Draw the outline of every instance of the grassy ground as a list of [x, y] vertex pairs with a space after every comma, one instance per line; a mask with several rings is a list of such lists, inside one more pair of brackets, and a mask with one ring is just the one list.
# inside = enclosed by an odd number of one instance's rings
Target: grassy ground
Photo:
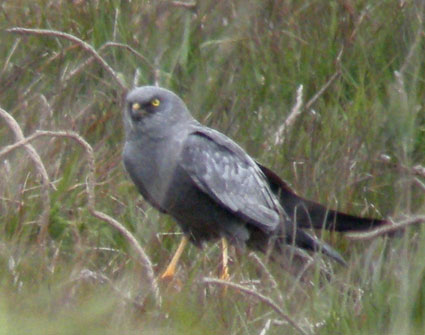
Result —
[[[424, 214], [424, 171], [425, 134], [424, 7], [422, 1], [333, 1], [261, 1], [257, 0], [201, 1], [192, 9], [171, 1], [3, 1], [0, 5], [0, 107], [13, 116], [27, 137], [37, 130], [73, 130], [82, 136], [94, 149], [96, 209], [121, 222], [137, 239], [152, 261], [156, 275], [165, 266], [178, 242], [177, 228], [171, 219], [158, 214], [140, 197], [126, 175], [121, 162], [123, 131], [121, 123], [123, 87], [96, 61], [75, 72], [91, 55], [76, 43], [56, 36], [8, 33], [11, 27], [44, 28], [70, 33], [93, 46], [128, 87], [156, 82], [179, 93], [199, 120], [230, 135], [260, 161], [274, 169], [303, 195], [339, 209], [361, 215], [400, 218]], [[177, 280], [171, 287], [161, 286], [162, 308], [157, 306], [146, 270], [132, 245], [117, 229], [92, 215], [85, 186], [89, 170], [86, 152], [71, 139], [46, 137], [31, 142], [45, 166], [50, 183], [46, 191], [39, 171], [22, 148], [0, 158], [0, 334], [103, 334], [108, 333], [139, 334], [299, 334], [279, 313], [262, 301], [229, 287], [225, 296], [220, 287], [203, 283], [203, 277], [216, 277], [219, 272], [219, 248], [211, 244], [203, 251], [190, 247], [183, 257]], [[326, 237], [349, 260], [347, 269], [319, 257], [302, 281], [271, 263], [264, 268], [250, 254], [235, 257], [231, 265], [232, 281], [252, 288], [271, 299], [308, 334], [422, 334], [425, 327], [425, 233], [421, 226], [411, 227], [397, 237], [353, 243], [336, 234]], [[276, 132], [292, 110], [300, 84], [305, 108], [277, 145], [273, 145]], [[17, 139], [2, 118], [0, 130], [0, 151]], [[40, 224], [47, 207], [48, 225], [45, 247], [40, 246]], [[332, 275], [326, 281], [320, 273], [325, 262]]]

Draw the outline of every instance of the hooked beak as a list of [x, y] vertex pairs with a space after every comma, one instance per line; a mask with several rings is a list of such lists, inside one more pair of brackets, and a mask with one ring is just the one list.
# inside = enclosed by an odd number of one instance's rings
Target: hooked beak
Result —
[[140, 120], [146, 113], [145, 111], [139, 103], [135, 102], [136, 103], [130, 103], [129, 108], [129, 112], [132, 119], [136, 121]]

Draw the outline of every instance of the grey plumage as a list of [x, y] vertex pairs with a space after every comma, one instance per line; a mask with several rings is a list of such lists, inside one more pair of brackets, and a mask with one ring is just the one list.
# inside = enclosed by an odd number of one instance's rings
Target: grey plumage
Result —
[[[299, 197], [291, 190], [271, 171], [255, 162], [241, 147], [224, 135], [197, 122], [191, 115], [183, 101], [171, 91], [153, 86], [145, 86], [133, 90], [127, 95], [124, 116], [126, 135], [123, 157], [125, 166], [131, 178], [141, 194], [157, 209], [174, 217], [182, 229], [190, 238], [192, 242], [199, 245], [204, 241], [224, 237], [233, 243], [242, 246], [247, 245], [265, 252], [270, 247], [279, 252], [283, 243], [292, 243], [302, 248], [314, 251], [320, 251], [341, 263], [345, 262], [338, 253], [325, 243], [313, 237], [301, 228], [308, 228], [309, 222], [313, 228], [330, 228], [331, 224], [327, 215], [327, 208]], [[345, 219], [344, 215], [352, 219], [349, 231], [381, 224], [385, 221], [359, 218], [331, 211], [333, 214], [333, 227], [338, 230], [338, 217]], [[307, 213], [303, 217], [303, 222], [298, 224], [294, 214], [296, 205]], [[308, 211], [312, 207], [315, 211], [310, 218]], [[357, 218], [361, 223], [357, 228], [354, 222]]]

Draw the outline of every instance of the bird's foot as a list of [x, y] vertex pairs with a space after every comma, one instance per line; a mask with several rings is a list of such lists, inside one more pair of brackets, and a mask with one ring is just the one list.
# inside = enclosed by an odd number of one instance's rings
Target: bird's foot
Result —
[[159, 278], [160, 280], [164, 282], [169, 283], [173, 282], [175, 279], [176, 271], [178, 263], [179, 260], [188, 242], [188, 238], [184, 235], [172, 259], [166, 269]]
[[173, 280], [175, 276], [175, 269], [171, 269], [168, 267], [161, 275], [159, 278], [161, 281], [169, 282]]
[[161, 287], [165, 289], [168, 292], [179, 292], [182, 290], [183, 284], [176, 274], [176, 273], [175, 269], [170, 269], [169, 267], [158, 277], [158, 281], [160, 282]]
[[227, 282], [230, 278], [228, 267], [229, 266], [223, 266], [222, 272], [220, 276], [221, 281], [222, 280], [226, 280]]

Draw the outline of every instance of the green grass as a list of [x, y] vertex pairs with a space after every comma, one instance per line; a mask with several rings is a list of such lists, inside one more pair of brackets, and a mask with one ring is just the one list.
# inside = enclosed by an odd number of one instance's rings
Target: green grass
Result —
[[[99, 50], [107, 42], [125, 43], [143, 55], [143, 59], [124, 48], [108, 47], [99, 52], [130, 88], [138, 71], [138, 85], [152, 84], [156, 81], [180, 94], [198, 120], [231, 136], [261, 162], [273, 168], [301, 194], [341, 210], [357, 214], [398, 218], [424, 214], [424, 192], [415, 180], [425, 178], [412, 172], [414, 165], [425, 165], [425, 128], [424, 7], [421, 1], [311, 1], [200, 1], [195, 10], [178, 7], [167, 1], [3, 1], [0, 6], [0, 106], [14, 116], [27, 136], [38, 130], [75, 130], [93, 146], [96, 160], [96, 208], [117, 219], [134, 234], [153, 262], [157, 275], [162, 271], [178, 243], [177, 228], [171, 219], [158, 214], [140, 197], [124, 171], [121, 161], [123, 130], [121, 123], [122, 91], [108, 73], [95, 61], [69, 80], [64, 79], [90, 56], [75, 44], [55, 37], [11, 34], [4, 30], [16, 26], [59, 30], [77, 36]], [[50, 189], [49, 238], [44, 250], [37, 244], [38, 222], [43, 206], [40, 177], [23, 149], [7, 155], [0, 166], [0, 334], [79, 334], [83, 333], [162, 334], [264, 334], [297, 334], [291, 326], [272, 324], [265, 330], [268, 320], [280, 319], [271, 308], [230, 288], [224, 297], [220, 288], [201, 284], [201, 278], [219, 274], [219, 246], [208, 245], [203, 251], [190, 247], [182, 258], [177, 288], [160, 287], [164, 306], [159, 310], [153, 301], [145, 271], [128, 242], [117, 230], [90, 215], [84, 184], [88, 170], [84, 152], [70, 140], [42, 138], [33, 142], [55, 187]], [[301, 282], [273, 263], [266, 266], [278, 284], [276, 288], [252, 258], [239, 254], [231, 264], [232, 281], [253, 285], [258, 291], [271, 298], [303, 328], [318, 334], [422, 334], [425, 327], [425, 233], [423, 227], [411, 227], [399, 236], [364, 242], [349, 242], [339, 235], [326, 236], [344, 255], [350, 265], [345, 269], [329, 261], [332, 277], [325, 281], [316, 264]], [[315, 95], [336, 71], [341, 73], [310, 109], [305, 111], [286, 134], [284, 144], [266, 149], [295, 104], [297, 87], [302, 83], [304, 104]], [[0, 121], [0, 149], [16, 140], [4, 121]], [[146, 303], [141, 307], [131, 302], [147, 295]], [[390, 162], [384, 162], [381, 155], [388, 155]], [[336, 58], [343, 48], [340, 62]]]

